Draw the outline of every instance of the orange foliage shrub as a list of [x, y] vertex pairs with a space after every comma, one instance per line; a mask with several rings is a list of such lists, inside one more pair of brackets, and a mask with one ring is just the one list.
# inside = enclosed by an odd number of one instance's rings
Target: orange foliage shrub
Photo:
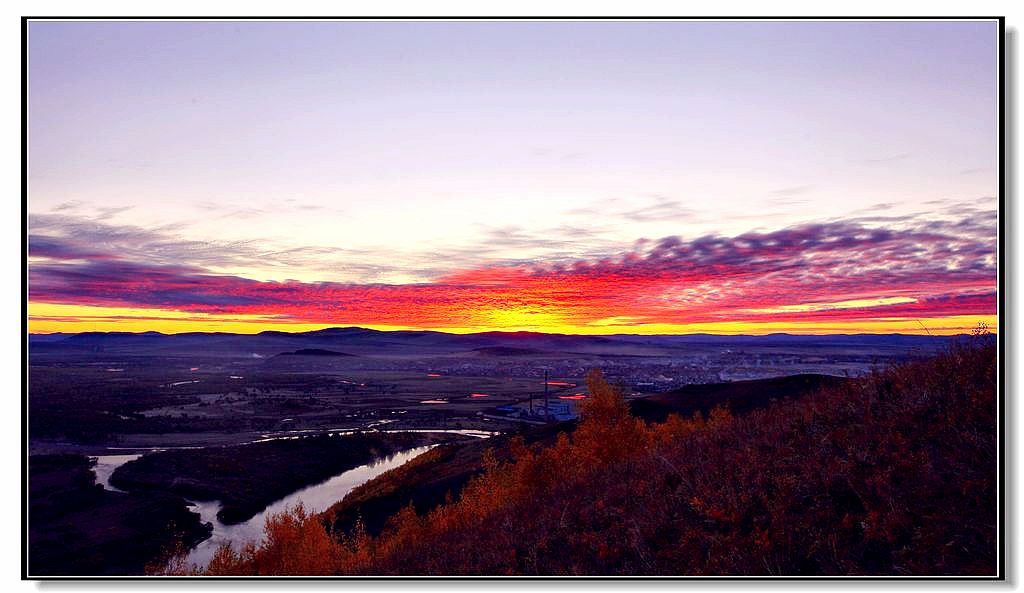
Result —
[[227, 576], [231, 575], [256, 576], [287, 575], [291, 576], [336, 574], [339, 570], [347, 552], [343, 545], [329, 536], [318, 515], [310, 515], [300, 505], [267, 518], [265, 525], [265, 536], [262, 543], [250, 542], [237, 551], [229, 545], [222, 545], [205, 568], [185, 564], [185, 555], [180, 555], [172, 559], [160, 574], [169, 575], [188, 575]]

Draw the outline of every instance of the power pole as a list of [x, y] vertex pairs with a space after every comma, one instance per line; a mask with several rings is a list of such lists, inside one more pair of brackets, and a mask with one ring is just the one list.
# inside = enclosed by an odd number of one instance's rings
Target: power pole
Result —
[[544, 377], [544, 412], [545, 420], [550, 420], [550, 413], [548, 399], [548, 370], [545, 370]]

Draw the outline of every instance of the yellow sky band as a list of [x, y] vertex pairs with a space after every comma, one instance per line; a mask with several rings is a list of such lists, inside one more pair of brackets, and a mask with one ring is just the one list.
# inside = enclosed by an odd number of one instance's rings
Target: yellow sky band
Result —
[[[649, 323], [645, 324], [630, 324], [626, 318], [611, 318], [599, 324], [579, 326], [560, 323], [555, 319], [531, 319], [525, 325], [508, 325], [509, 319], [496, 318], [490, 321], [495, 324], [476, 327], [423, 327], [359, 324], [364, 327], [382, 330], [427, 329], [457, 333], [469, 333], [485, 331], [529, 331], [589, 335], [624, 333], [646, 335], [700, 333], [756, 335], [781, 332], [799, 334], [864, 333], [894, 333], [948, 335], [969, 332], [983, 322], [994, 332], [998, 322], [996, 315], [963, 315], [921, 319], [913, 318], [888, 318], [869, 321], [747, 322], [719, 322], [684, 324]], [[342, 323], [296, 323], [269, 316], [228, 314], [220, 315], [156, 309], [100, 307], [39, 303], [29, 303], [29, 332], [34, 333], [105, 331], [182, 333], [187, 332], [225, 332], [251, 334], [267, 330], [302, 332], [346, 325]]]

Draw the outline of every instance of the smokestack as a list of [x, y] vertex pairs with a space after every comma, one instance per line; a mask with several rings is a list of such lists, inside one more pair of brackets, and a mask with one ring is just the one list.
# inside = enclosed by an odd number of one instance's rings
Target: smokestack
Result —
[[529, 395], [529, 414], [531, 417], [534, 413], [533, 404], [534, 399], [532, 389], [528, 391]]

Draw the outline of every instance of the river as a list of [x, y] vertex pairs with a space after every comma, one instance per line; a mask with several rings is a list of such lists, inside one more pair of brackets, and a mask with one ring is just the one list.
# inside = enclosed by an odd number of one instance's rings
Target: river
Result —
[[231, 543], [236, 550], [249, 541], [262, 541], [266, 517], [302, 503], [307, 513], [320, 513], [345, 497], [351, 490], [385, 472], [400, 466], [434, 447], [431, 445], [408, 450], [344, 472], [321, 483], [299, 490], [272, 504], [246, 522], [230, 525], [223, 524], [216, 517], [222, 505], [217, 501], [196, 501], [192, 509], [199, 513], [203, 522], [211, 522], [213, 526], [212, 536], [200, 543], [189, 553], [186, 563], [205, 566], [222, 543]]
[[[412, 449], [395, 454], [341, 473], [325, 481], [294, 492], [272, 504], [246, 522], [230, 525], [222, 524], [216, 517], [221, 505], [219, 501], [190, 501], [193, 511], [199, 513], [202, 521], [213, 523], [213, 531], [211, 537], [201, 542], [189, 552], [186, 563], [205, 567], [222, 543], [231, 543], [236, 550], [249, 541], [261, 541], [266, 518], [302, 503], [307, 513], [320, 513], [345, 497], [351, 490], [385, 472], [400, 466], [437, 445], [431, 445]], [[108, 490], [120, 491], [110, 485], [109, 481], [112, 473], [117, 467], [140, 457], [143, 453], [95, 456], [97, 461], [94, 467], [96, 482]], [[487, 431], [463, 429], [408, 429], [391, 431], [379, 430], [379, 432], [437, 432], [461, 434], [478, 438], [487, 438], [499, 433]], [[266, 434], [256, 442], [282, 439], [301, 438], [300, 434], [308, 431], [289, 431], [284, 434]], [[355, 431], [343, 429], [325, 431], [330, 434], [348, 434]], [[148, 449], [163, 450], [173, 447]], [[199, 447], [179, 447], [184, 448], [203, 448]]]

